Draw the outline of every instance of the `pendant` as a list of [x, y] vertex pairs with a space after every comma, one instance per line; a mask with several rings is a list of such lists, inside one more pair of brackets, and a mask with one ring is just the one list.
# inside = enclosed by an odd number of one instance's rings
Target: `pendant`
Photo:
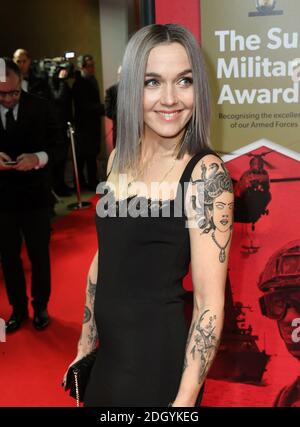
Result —
[[225, 262], [226, 256], [225, 251], [226, 250], [222, 248], [220, 251], [219, 256], [219, 260], [221, 263]]

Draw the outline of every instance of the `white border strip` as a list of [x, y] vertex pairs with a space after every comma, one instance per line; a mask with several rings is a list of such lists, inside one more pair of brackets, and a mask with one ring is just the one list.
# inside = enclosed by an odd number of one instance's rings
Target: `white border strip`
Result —
[[248, 153], [253, 150], [257, 149], [263, 146], [267, 147], [273, 150], [281, 153], [293, 159], [300, 161], [300, 153], [294, 151], [273, 142], [263, 138], [259, 140], [244, 146], [238, 149], [233, 151], [232, 154], [226, 154], [222, 156], [221, 157], [224, 162], [230, 161], [240, 156]]

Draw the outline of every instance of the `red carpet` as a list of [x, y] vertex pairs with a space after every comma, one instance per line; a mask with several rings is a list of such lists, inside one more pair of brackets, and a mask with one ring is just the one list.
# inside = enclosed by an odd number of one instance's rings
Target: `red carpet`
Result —
[[[30, 318], [20, 330], [6, 337], [6, 343], [0, 343], [0, 406], [75, 406], [75, 402], [61, 387], [62, 377], [69, 363], [74, 359], [82, 322], [85, 296], [86, 278], [89, 266], [97, 247], [97, 239], [94, 220], [97, 195], [91, 208], [74, 212], [54, 223], [51, 244], [52, 286], [52, 293], [49, 305], [49, 311], [52, 321], [51, 326], [44, 331], [38, 332], [33, 327]], [[0, 318], [7, 319], [11, 312], [4, 288], [2, 275], [0, 281]], [[27, 273], [28, 295], [30, 297], [30, 265], [24, 250], [24, 264]], [[30, 314], [32, 318], [32, 310], [30, 305]]]

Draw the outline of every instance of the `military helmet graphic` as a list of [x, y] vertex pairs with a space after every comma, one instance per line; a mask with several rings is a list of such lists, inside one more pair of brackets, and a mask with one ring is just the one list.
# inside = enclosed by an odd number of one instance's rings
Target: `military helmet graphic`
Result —
[[258, 283], [259, 289], [264, 292], [280, 290], [291, 288], [300, 287], [300, 239], [288, 243], [278, 250], [270, 257], [263, 271], [260, 275]]

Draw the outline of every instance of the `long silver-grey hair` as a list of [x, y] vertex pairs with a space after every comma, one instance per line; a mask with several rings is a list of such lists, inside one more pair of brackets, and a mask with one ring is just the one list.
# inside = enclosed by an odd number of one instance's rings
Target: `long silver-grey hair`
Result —
[[179, 43], [185, 48], [190, 62], [193, 76], [194, 100], [193, 114], [187, 126], [177, 158], [181, 158], [185, 153], [194, 154], [209, 146], [210, 112], [210, 101], [208, 81], [200, 46], [192, 34], [185, 28], [176, 24], [168, 24], [164, 25], [154, 24], [142, 28], [133, 35], [129, 41], [123, 59], [122, 68], [117, 97], [117, 130], [116, 153], [114, 158], [112, 171], [114, 175], [136, 169], [140, 151], [140, 139], [143, 133], [143, 102], [144, 80], [149, 53], [155, 47], [162, 44]]

